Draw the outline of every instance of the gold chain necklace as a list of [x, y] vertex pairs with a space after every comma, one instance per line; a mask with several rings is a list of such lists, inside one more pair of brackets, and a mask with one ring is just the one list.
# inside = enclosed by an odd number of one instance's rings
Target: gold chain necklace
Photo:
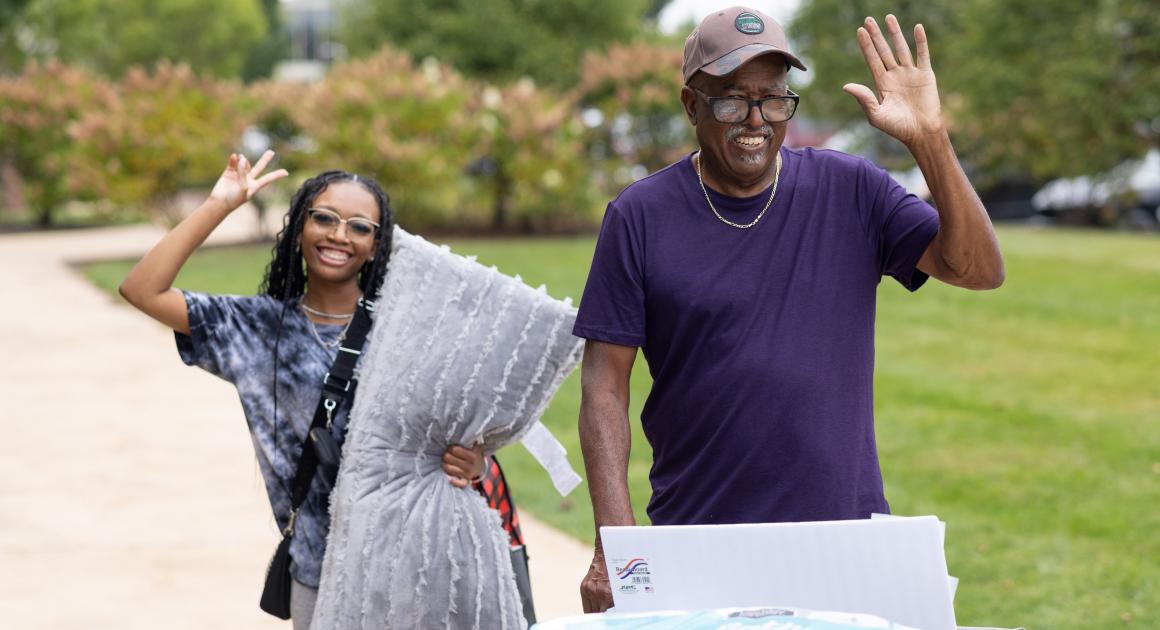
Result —
[[741, 224], [733, 222], [723, 217], [714, 206], [711, 201], [702, 178], [700, 152], [696, 156], [697, 173], [699, 182], [707, 203], [714, 214], [720, 221], [732, 227], [739, 229], [747, 229], [756, 225], [761, 219], [770, 206], [777, 192], [782, 162], [779, 150], [776, 158], [775, 175], [770, 196], [762, 209], [754, 220], [747, 224]]

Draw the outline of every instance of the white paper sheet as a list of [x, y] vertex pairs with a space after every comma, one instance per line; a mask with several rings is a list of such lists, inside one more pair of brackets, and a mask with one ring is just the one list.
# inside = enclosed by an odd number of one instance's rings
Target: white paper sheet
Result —
[[566, 449], [542, 423], [537, 421], [533, 427], [525, 434], [521, 441], [525, 447], [548, 473], [556, 489], [561, 496], [565, 496], [583, 481], [571, 466], [566, 456]]

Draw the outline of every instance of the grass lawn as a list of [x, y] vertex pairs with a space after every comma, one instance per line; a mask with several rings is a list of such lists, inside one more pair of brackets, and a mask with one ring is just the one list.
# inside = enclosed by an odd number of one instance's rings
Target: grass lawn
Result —
[[[877, 434], [888, 499], [897, 515], [936, 514], [948, 523], [946, 555], [950, 572], [961, 579], [955, 603], [959, 624], [1063, 628], [1160, 627], [1160, 239], [1143, 235], [1009, 228], [999, 231], [1007, 262], [1007, 282], [999, 292], [973, 293], [932, 283], [913, 295], [889, 280], [880, 287], [877, 341]], [[591, 238], [452, 241], [452, 247], [536, 285], [544, 282], [554, 296], [579, 298], [592, 252]], [[586, 486], [564, 499], [555, 494], [546, 475], [520, 447], [500, 453], [519, 506], [587, 542], [594, 536]], [[178, 282], [181, 287], [207, 291], [253, 293], [269, 256], [269, 247], [211, 250], [196, 255]], [[567, 448], [577, 470], [584, 471], [575, 427], [579, 400], [579, 376], [572, 375], [544, 417]], [[649, 449], [636, 422], [629, 481], [640, 522], [648, 495]], [[130, 264], [115, 262], [90, 266], [86, 271], [97, 284], [113, 289]], [[641, 358], [634, 376], [631, 417], [637, 418], [650, 384]]]

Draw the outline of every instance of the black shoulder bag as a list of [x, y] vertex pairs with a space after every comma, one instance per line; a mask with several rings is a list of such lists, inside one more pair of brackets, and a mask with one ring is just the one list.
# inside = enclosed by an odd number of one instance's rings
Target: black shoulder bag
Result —
[[290, 619], [291, 576], [290, 571], [290, 545], [298, 512], [304, 502], [317, 470], [328, 493], [333, 489], [339, 467], [340, 451], [330, 431], [334, 413], [355, 387], [354, 370], [372, 323], [371, 314], [374, 310], [374, 301], [360, 298], [355, 314], [344, 339], [338, 349], [337, 356], [331, 370], [324, 376], [322, 392], [306, 442], [303, 446], [292, 489], [290, 517], [282, 538], [269, 564], [264, 587], [259, 604], [262, 610], [281, 619]]

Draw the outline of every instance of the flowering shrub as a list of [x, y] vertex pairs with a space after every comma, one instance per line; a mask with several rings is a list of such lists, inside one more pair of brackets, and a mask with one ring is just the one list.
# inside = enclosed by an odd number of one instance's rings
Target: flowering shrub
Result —
[[69, 130], [74, 141], [72, 172], [75, 187], [90, 190], [116, 203], [132, 206], [146, 205], [170, 218], [176, 218], [175, 198], [179, 190], [188, 186], [211, 186], [221, 172], [226, 156], [236, 148], [242, 131], [250, 122], [239, 106], [240, 84], [195, 75], [188, 66], [161, 62], [150, 72], [138, 67], [131, 69], [116, 85], [116, 96], [106, 108], [88, 110]]
[[[28, 197], [49, 216], [52, 208], [71, 198], [102, 198], [118, 209], [147, 209], [178, 219], [177, 194], [182, 188], [211, 186], [230, 151], [247, 150], [256, 159], [255, 137], [278, 153], [278, 164], [300, 180], [325, 169], [341, 168], [375, 177], [391, 195], [401, 223], [413, 229], [493, 230], [514, 232], [569, 231], [595, 225], [603, 202], [630, 180], [631, 169], [654, 169], [669, 162], [687, 146], [687, 133], [677, 97], [680, 86], [674, 51], [641, 44], [617, 47], [586, 60], [584, 84], [566, 95], [536, 86], [529, 78], [499, 87], [469, 79], [431, 58], [417, 63], [406, 54], [386, 47], [371, 57], [335, 65], [321, 82], [313, 84], [263, 82], [247, 86], [197, 75], [188, 66], [163, 62], [151, 69], [133, 68], [115, 83], [62, 64], [30, 65], [22, 75], [0, 80], [0, 148], [29, 186]], [[602, 122], [585, 127], [584, 108], [602, 112]], [[603, 162], [597, 144], [607, 148]]]
[[342, 168], [375, 177], [388, 192], [403, 224], [417, 227], [448, 222], [459, 213], [460, 181], [478, 135], [468, 106], [477, 88], [452, 69], [430, 60], [416, 65], [407, 54], [387, 48], [370, 57], [335, 65], [323, 81], [303, 92], [291, 116], [316, 146], [310, 161], [320, 168]]
[[583, 132], [572, 100], [540, 90], [527, 80], [499, 89], [464, 77], [450, 67], [429, 58], [417, 63], [407, 54], [386, 47], [371, 57], [335, 65], [322, 82], [299, 94], [289, 116], [311, 140], [315, 150], [306, 160], [317, 169], [339, 167], [376, 177], [392, 197], [401, 223], [415, 229], [435, 227], [463, 230], [489, 227], [496, 230], [565, 229], [591, 218], [590, 184], [583, 158]]
[[489, 181], [493, 198], [491, 227], [496, 230], [541, 231], [569, 230], [591, 223], [598, 215], [599, 202], [591, 185], [591, 173], [585, 153], [584, 132], [574, 96], [561, 96], [549, 90], [537, 89], [531, 80], [524, 80], [502, 89], [488, 87], [483, 90], [477, 117], [484, 134], [479, 149], [490, 168], [484, 174]]
[[75, 145], [69, 131], [88, 112], [107, 110], [115, 99], [114, 91], [107, 82], [81, 69], [56, 62], [40, 63], [30, 62], [19, 75], [0, 77], [0, 162], [6, 162], [24, 186], [23, 195], [36, 214], [38, 223], [44, 226], [52, 225], [54, 211], [64, 202], [87, 191], [73, 176], [72, 161], [75, 154]]
[[595, 161], [602, 162], [606, 179], [605, 194], [614, 194], [631, 180], [632, 173], [652, 172], [676, 160], [693, 146], [692, 130], [685, 117], [679, 96], [683, 84], [681, 71], [682, 55], [677, 47], [640, 42], [631, 44], [614, 44], [604, 53], [589, 53], [584, 61], [579, 89], [583, 106], [599, 112], [589, 138]]

